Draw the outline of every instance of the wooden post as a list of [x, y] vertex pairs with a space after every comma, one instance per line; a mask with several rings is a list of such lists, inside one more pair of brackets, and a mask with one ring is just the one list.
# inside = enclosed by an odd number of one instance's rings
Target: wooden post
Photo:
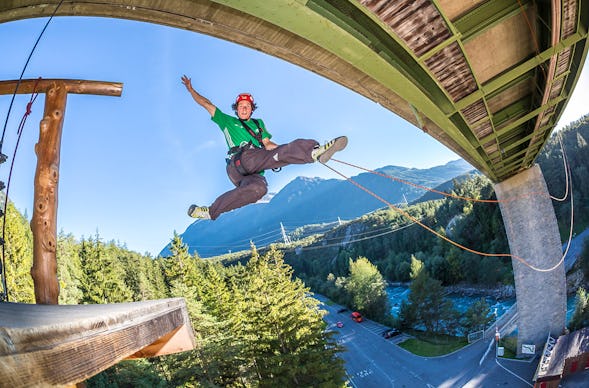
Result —
[[34, 284], [36, 304], [58, 304], [59, 287], [57, 276], [56, 246], [57, 236], [57, 215], [60, 150], [62, 130], [68, 93], [109, 95], [114, 96], [120, 96], [122, 91], [122, 84], [92, 81], [70, 80], [22, 80], [21, 82], [15, 81], [0, 81], [0, 95], [13, 93], [18, 84], [17, 93], [46, 93], [44, 116], [40, 124], [39, 142], [35, 145], [35, 151], [38, 159], [34, 183], [34, 203], [31, 227], [33, 238], [33, 265], [31, 269]]
[[34, 237], [33, 246], [33, 264], [31, 271], [34, 283], [36, 303], [41, 304], [58, 304], [59, 287], [57, 278], [56, 241], [59, 169], [61, 137], [67, 98], [67, 92], [64, 82], [55, 84], [46, 91], [46, 96], [44, 116], [40, 124], [39, 142], [35, 146], [35, 152], [37, 156], [37, 165], [34, 183], [34, 204], [32, 217], [30, 225]]

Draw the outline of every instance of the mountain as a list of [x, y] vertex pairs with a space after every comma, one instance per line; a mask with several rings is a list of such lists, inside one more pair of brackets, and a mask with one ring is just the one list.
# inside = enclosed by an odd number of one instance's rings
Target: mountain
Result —
[[[202, 257], [210, 257], [233, 251], [249, 249], [250, 241], [261, 247], [276, 241], [282, 241], [281, 224], [288, 232], [305, 225], [333, 222], [339, 219], [353, 219], [387, 205], [346, 180], [297, 177], [276, 194], [267, 202], [258, 202], [222, 215], [216, 221], [198, 220], [191, 224], [181, 236], [191, 253], [195, 251]], [[366, 172], [350, 178], [392, 204], [411, 202], [418, 199], [424, 194], [424, 190], [383, 176], [392, 176], [416, 184], [428, 187], [435, 187], [472, 170], [472, 166], [461, 159], [440, 166], [424, 169], [388, 166], [375, 170], [377, 174]], [[167, 245], [159, 255], [166, 256], [171, 254]]]
[[475, 174], [482, 174], [477, 170], [472, 170], [462, 174], [458, 175], [447, 181], [433, 188], [438, 192], [431, 191], [427, 191], [420, 197], [414, 201], [411, 202], [410, 205], [418, 204], [418, 203], [445, 198], [446, 196], [437, 192], [450, 193], [454, 190], [455, 186], [455, 182], [461, 183], [471, 178]]

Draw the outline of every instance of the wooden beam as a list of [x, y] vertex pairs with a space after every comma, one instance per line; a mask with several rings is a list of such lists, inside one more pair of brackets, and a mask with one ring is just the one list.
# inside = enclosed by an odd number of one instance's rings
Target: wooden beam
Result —
[[18, 84], [18, 88], [15, 94], [29, 94], [35, 91], [39, 93], [44, 93], [56, 84], [63, 84], [67, 93], [80, 94], [88, 94], [112, 96], [120, 96], [122, 93], [123, 84], [116, 82], [90, 81], [84, 80], [48, 79], [27, 79], [19, 81], [17, 80], [4, 81], [0, 81], [0, 95], [13, 94]]
[[0, 303], [0, 385], [9, 387], [54, 386], [72, 385], [81, 382], [126, 358], [149, 357], [194, 349], [195, 341], [184, 298], [167, 299], [141, 302], [94, 305], [51, 305]]

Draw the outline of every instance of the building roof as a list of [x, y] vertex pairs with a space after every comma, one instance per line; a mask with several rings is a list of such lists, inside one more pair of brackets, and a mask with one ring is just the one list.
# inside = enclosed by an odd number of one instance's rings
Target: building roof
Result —
[[566, 335], [562, 335], [557, 339], [549, 337], [540, 360], [534, 381], [535, 380], [546, 380], [552, 377], [562, 377], [564, 370], [566, 359], [574, 358], [589, 352], [589, 326]]

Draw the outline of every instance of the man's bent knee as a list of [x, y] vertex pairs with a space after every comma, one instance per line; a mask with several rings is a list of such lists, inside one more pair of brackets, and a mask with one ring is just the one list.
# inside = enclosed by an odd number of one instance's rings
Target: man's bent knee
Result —
[[246, 191], [247, 189], [250, 193], [252, 199], [252, 203], [256, 202], [260, 199], [267, 193], [268, 189], [266, 184], [259, 184], [258, 183], [247, 186]]

